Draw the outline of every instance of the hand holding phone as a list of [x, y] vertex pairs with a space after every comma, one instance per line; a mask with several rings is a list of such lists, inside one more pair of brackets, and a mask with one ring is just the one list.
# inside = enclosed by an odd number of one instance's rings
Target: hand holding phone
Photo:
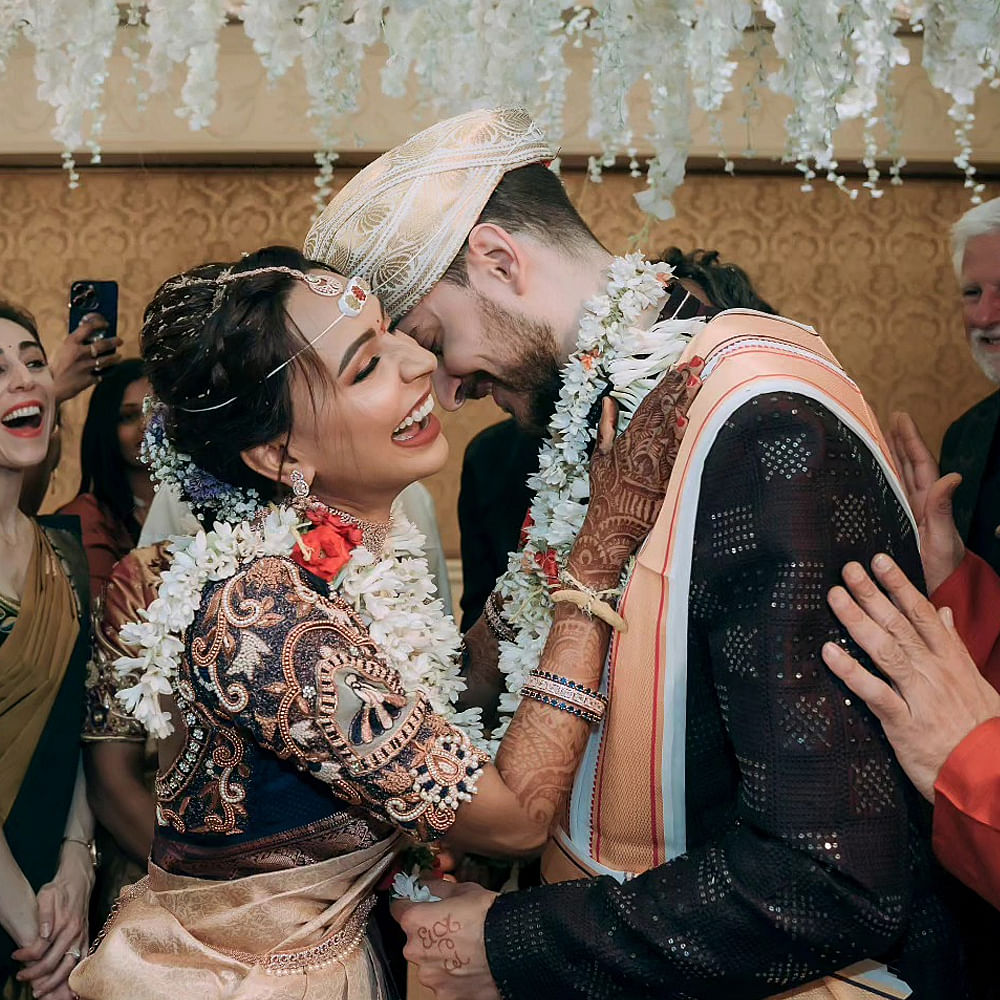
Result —
[[103, 373], [121, 360], [118, 350], [123, 341], [116, 336], [117, 318], [117, 283], [110, 281], [76, 281], [71, 285], [69, 313], [69, 334], [51, 358], [50, 365], [55, 381], [56, 400], [61, 403], [100, 381]]
[[114, 339], [117, 334], [118, 302], [118, 286], [116, 281], [91, 280], [86, 279], [74, 281], [70, 286], [69, 331], [73, 332], [78, 328], [83, 320], [95, 315], [104, 321], [102, 325], [91, 319], [93, 327], [92, 339]]

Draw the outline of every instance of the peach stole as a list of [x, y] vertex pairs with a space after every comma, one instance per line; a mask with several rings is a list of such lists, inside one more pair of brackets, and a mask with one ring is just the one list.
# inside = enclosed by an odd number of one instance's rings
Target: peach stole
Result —
[[396, 833], [369, 848], [307, 866], [220, 881], [173, 875], [150, 863], [148, 876], [123, 892], [93, 952], [79, 964], [70, 977], [70, 988], [84, 1000], [133, 1000], [138, 994], [146, 998], [216, 1000], [380, 1000], [388, 997], [381, 965], [367, 939], [367, 924], [374, 901], [373, 891], [404, 843], [403, 834]]
[[[909, 509], [877, 422], [861, 393], [814, 330], [791, 321], [748, 310], [730, 310], [716, 316], [689, 345], [682, 358], [704, 357], [703, 385], [688, 414], [690, 420], [658, 519], [641, 549], [619, 605], [629, 630], [614, 637], [601, 686], [610, 701], [607, 716], [591, 737], [575, 781], [565, 820], [550, 842], [541, 861], [543, 881], [560, 881], [595, 875], [610, 875], [621, 881], [671, 860], [686, 851], [685, 804], [685, 741], [688, 619], [688, 599], [694, 530], [703, 465], [718, 432], [732, 413], [756, 396], [776, 391], [797, 392], [821, 402], [862, 439], [877, 459], [904, 508]], [[818, 992], [799, 991], [788, 995], [816, 998], [837, 995], [848, 984], [814, 984]]]

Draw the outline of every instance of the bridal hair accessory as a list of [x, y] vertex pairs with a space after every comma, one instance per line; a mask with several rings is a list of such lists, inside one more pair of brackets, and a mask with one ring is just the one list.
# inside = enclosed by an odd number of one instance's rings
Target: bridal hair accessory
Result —
[[473, 111], [434, 124], [373, 161], [347, 182], [311, 227], [304, 245], [304, 254], [341, 272], [365, 275], [391, 318], [398, 319], [412, 308], [439, 281], [460, 250], [504, 173], [530, 164], [551, 162], [557, 152], [525, 110], [511, 107]]
[[143, 408], [146, 419], [146, 428], [141, 447], [140, 458], [149, 470], [151, 478], [156, 484], [171, 484], [190, 505], [197, 516], [207, 515], [222, 521], [234, 523], [254, 516], [263, 504], [260, 495], [250, 487], [241, 488], [219, 479], [200, 468], [189, 455], [177, 451], [169, 437], [167, 429], [167, 407], [152, 396], [146, 396]]
[[[140, 455], [155, 483], [172, 483], [200, 516], [207, 514], [231, 524], [252, 517], [263, 503], [259, 493], [251, 487], [238, 487], [219, 479], [197, 466], [189, 455], [177, 451], [170, 440], [167, 421], [168, 408], [161, 402], [147, 396], [144, 406], [147, 422]], [[314, 275], [284, 266], [270, 266], [239, 272], [224, 271], [214, 278], [182, 276], [171, 287], [184, 287], [196, 284], [216, 285], [223, 289], [229, 284], [243, 277], [265, 273], [283, 273], [302, 281], [316, 294], [326, 297], [338, 296], [339, 313], [335, 319], [283, 362], [271, 370], [261, 381], [265, 381], [290, 364], [345, 317], [354, 318], [361, 313], [370, 293], [364, 282], [352, 277], [344, 284], [330, 274]], [[237, 401], [239, 393], [222, 402], [202, 407], [174, 405], [174, 409], [190, 413], [205, 413], [219, 410]]]
[[[202, 281], [219, 284], [222, 291], [228, 283], [248, 276], [266, 273], [284, 273], [304, 282], [310, 290], [321, 296], [330, 297], [342, 292], [338, 301], [339, 315], [289, 357], [266, 374], [260, 382], [266, 381], [292, 363], [327, 333], [345, 317], [354, 318], [360, 314], [370, 293], [365, 284], [359, 278], [349, 278], [345, 287], [329, 275], [312, 275], [286, 266], [269, 266], [241, 272], [223, 272], [214, 279], [190, 278], [191, 283]], [[189, 413], [203, 413], [216, 411], [230, 405], [240, 397], [238, 393], [221, 402], [203, 407], [192, 407], [175, 404], [176, 409]], [[217, 291], [209, 317], [217, 309], [221, 293]]]

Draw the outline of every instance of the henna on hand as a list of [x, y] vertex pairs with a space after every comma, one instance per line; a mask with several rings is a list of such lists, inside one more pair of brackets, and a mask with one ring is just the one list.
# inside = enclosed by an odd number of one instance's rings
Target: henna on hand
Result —
[[419, 981], [432, 989], [438, 1000], [501, 1000], [488, 965], [484, 927], [486, 915], [496, 895], [475, 884], [431, 880], [426, 884], [433, 894], [440, 897], [440, 902], [421, 903], [399, 900], [392, 903], [392, 911], [408, 938], [403, 953], [407, 960], [415, 964]]
[[442, 957], [442, 967], [449, 972], [453, 972], [471, 963], [471, 959], [463, 955], [456, 944], [455, 937], [462, 929], [462, 924], [453, 918], [450, 912], [441, 919], [435, 921], [429, 926], [422, 926], [417, 929], [420, 942], [426, 952], [436, 952]]
[[[497, 754], [496, 765], [505, 783], [531, 821], [547, 829], [556, 821], [572, 786], [572, 782], [591, 731], [588, 724], [568, 713], [525, 699], [520, 706]], [[597, 619], [588, 619], [578, 608], [560, 603], [556, 608], [554, 621], [539, 665], [540, 669], [577, 680], [592, 688], [598, 687], [610, 634], [609, 626]]]
[[641, 403], [624, 434], [611, 441], [607, 403], [598, 444], [591, 461], [590, 473], [591, 493], [587, 516], [570, 558], [571, 573], [589, 583], [617, 578], [626, 561], [650, 531], [659, 513], [687, 422], [686, 414], [702, 383], [695, 373], [702, 365], [701, 359], [696, 358], [667, 372], [658, 384]]

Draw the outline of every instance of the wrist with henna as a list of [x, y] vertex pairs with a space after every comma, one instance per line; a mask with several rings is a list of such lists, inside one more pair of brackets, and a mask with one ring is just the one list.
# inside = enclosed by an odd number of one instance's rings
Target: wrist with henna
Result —
[[602, 425], [597, 448], [591, 458], [590, 477], [591, 497], [585, 521], [570, 558], [571, 572], [589, 586], [599, 589], [615, 586], [628, 559], [642, 543], [656, 522], [664, 497], [686, 424], [686, 412], [701, 382], [687, 366], [669, 372], [639, 406], [627, 430], [609, 443], [607, 439], [608, 429]]
[[611, 589], [617, 586], [629, 558], [637, 546], [622, 538], [602, 534], [593, 530], [589, 514], [568, 558], [566, 568], [571, 575], [586, 586], [597, 591]]

